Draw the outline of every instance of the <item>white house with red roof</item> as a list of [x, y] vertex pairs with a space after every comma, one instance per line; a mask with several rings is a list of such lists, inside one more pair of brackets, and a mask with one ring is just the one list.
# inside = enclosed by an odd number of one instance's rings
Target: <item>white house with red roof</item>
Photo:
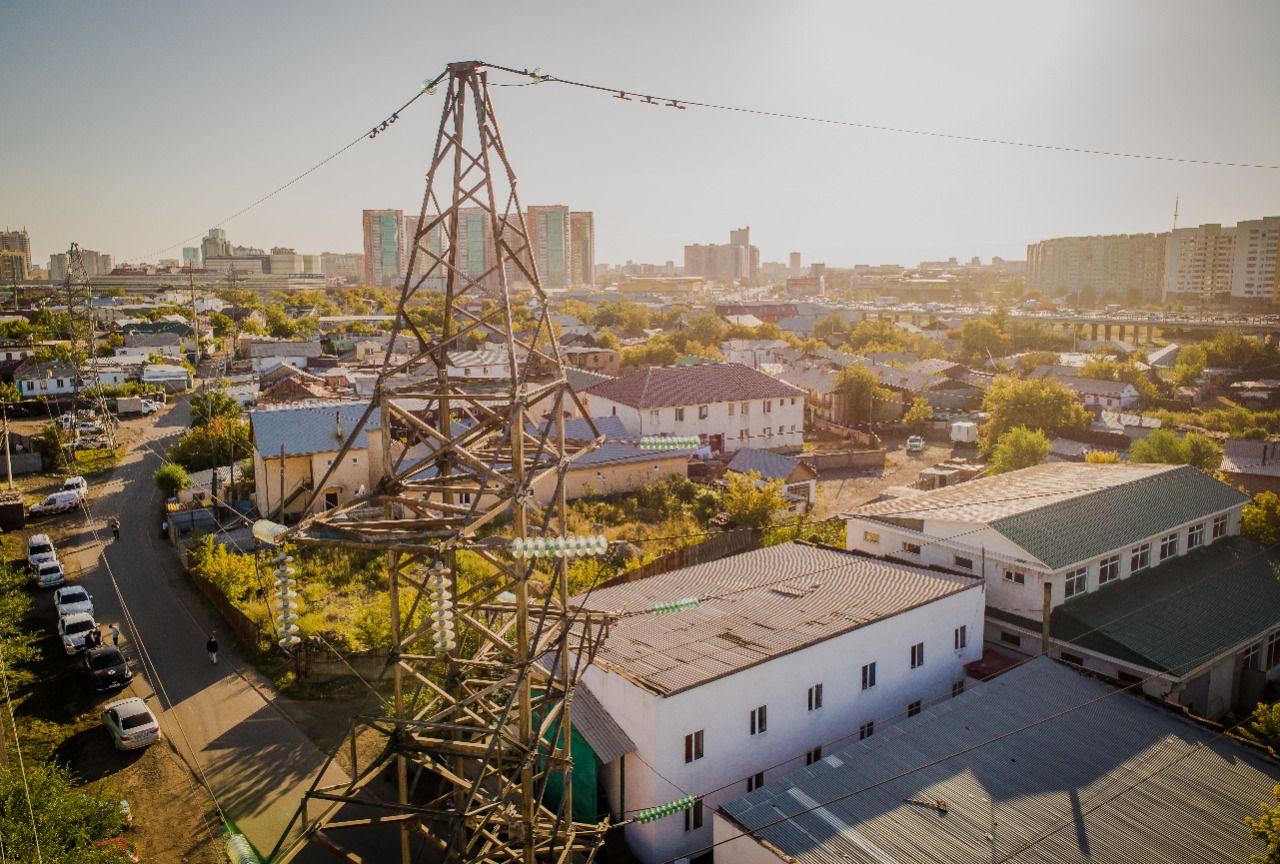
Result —
[[744, 446], [759, 449], [800, 448], [803, 443], [805, 390], [738, 363], [725, 363], [677, 367], [651, 367], [593, 386], [587, 391], [593, 415], [618, 417], [631, 436], [699, 436], [715, 451], [732, 452]]

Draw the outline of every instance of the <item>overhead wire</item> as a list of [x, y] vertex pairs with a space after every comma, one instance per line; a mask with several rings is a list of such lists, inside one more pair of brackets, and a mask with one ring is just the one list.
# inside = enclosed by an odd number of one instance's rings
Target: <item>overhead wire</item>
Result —
[[[39, 834], [35, 817], [30, 788], [21, 747], [20, 739], [7, 678], [7, 668], [4, 656], [3, 644], [0, 644], [0, 679], [3, 683], [3, 690], [10, 721], [13, 728], [14, 744], [27, 807], [29, 813], [34, 847], [37, 862], [43, 863], [42, 853], [39, 841]], [[0, 848], [3, 848], [3, 839], [0, 837]], [[4, 730], [0, 730], [1, 738]], [[0, 741], [2, 747], [4, 741]]]

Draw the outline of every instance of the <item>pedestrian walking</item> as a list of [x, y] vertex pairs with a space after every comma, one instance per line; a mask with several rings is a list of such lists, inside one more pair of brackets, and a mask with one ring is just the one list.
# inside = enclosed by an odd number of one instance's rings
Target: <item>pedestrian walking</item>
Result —
[[218, 643], [216, 637], [216, 631], [212, 631], [206, 644], [206, 649], [209, 655], [211, 662], [216, 665], [217, 661]]
[[110, 624], [110, 634], [113, 646], [118, 647], [121, 636], [121, 632], [117, 623]]
[[112, 517], [110, 521], [110, 526], [115, 540], [118, 540], [120, 536], [120, 520], [116, 517]]

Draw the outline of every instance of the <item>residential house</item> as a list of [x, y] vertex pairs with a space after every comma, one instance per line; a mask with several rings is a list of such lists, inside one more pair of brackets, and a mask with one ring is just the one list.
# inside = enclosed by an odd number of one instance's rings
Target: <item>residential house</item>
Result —
[[454, 380], [462, 379], [476, 381], [498, 382], [505, 381], [510, 382], [512, 375], [509, 354], [503, 349], [481, 349], [468, 351], [453, 351], [448, 354], [447, 371], [450, 378]]
[[14, 382], [22, 398], [45, 397], [72, 394], [85, 385], [77, 380], [75, 368], [71, 364], [61, 361], [52, 361], [38, 362], [31, 360], [25, 360], [14, 373]]
[[728, 464], [726, 471], [743, 474], [758, 473], [762, 482], [777, 481], [782, 483], [783, 493], [801, 513], [807, 513], [816, 500], [816, 489], [817, 471], [809, 464], [791, 456], [753, 448], [745, 447], [738, 450]]
[[1243, 489], [1251, 496], [1266, 491], [1280, 493], [1280, 440], [1227, 439], [1223, 443], [1224, 457], [1219, 469], [1228, 482]]
[[719, 348], [726, 361], [740, 364], [757, 369], [764, 365], [779, 362], [778, 351], [790, 350], [790, 345], [783, 340], [763, 339], [733, 339], [720, 343]]
[[265, 317], [260, 310], [250, 307], [231, 306], [223, 308], [220, 312], [227, 316], [238, 329], [247, 326], [261, 326], [265, 324]]
[[297, 374], [285, 377], [262, 388], [257, 395], [256, 403], [263, 405], [340, 398], [341, 394], [327, 386], [324, 379], [297, 369]]
[[282, 365], [287, 365], [299, 368], [305, 367], [310, 359], [321, 355], [322, 349], [319, 341], [307, 340], [268, 340], [256, 339], [248, 344], [246, 352], [251, 361], [253, 371], [261, 374]]
[[750, 328], [754, 328], [758, 327], [764, 322], [759, 318], [752, 314], [731, 314], [723, 316], [724, 321], [730, 326], [742, 326]]
[[[621, 612], [583, 677], [584, 685], [621, 730], [633, 752], [599, 754], [600, 776], [614, 818], [691, 794], [698, 802], [684, 814], [647, 823], [629, 822], [624, 829], [631, 850], [644, 864], [658, 864], [701, 850], [711, 842], [714, 808], [793, 770], [821, 759], [823, 747], [860, 730], [880, 732], [897, 717], [917, 711], [964, 686], [965, 664], [982, 657], [983, 583], [979, 580], [805, 544], [786, 543], [594, 591], [575, 600], [588, 608]], [[653, 613], [655, 603], [697, 597], [697, 607], [665, 616]]]
[[143, 321], [122, 325], [121, 330], [125, 335], [132, 334], [148, 334], [171, 333], [190, 338], [194, 337], [195, 332], [189, 321], [179, 316], [165, 316], [153, 321]]
[[151, 333], [133, 332], [124, 334], [124, 345], [115, 349], [115, 355], [121, 357], [136, 357], [147, 358], [153, 354], [173, 358], [179, 358], [195, 350], [195, 337], [169, 331]]
[[[982, 576], [989, 586], [987, 639], [995, 646], [1027, 653], [1041, 652], [1045, 608], [1049, 610], [1052, 655], [1069, 657], [1102, 674], [1137, 676], [1149, 695], [1181, 703], [1202, 716], [1218, 718], [1253, 693], [1252, 684], [1239, 676], [1248, 646], [1267, 640], [1280, 625], [1280, 583], [1273, 575], [1270, 589], [1258, 572], [1231, 563], [1239, 544], [1254, 545], [1237, 538], [1245, 494], [1190, 466], [1121, 464], [1099, 465], [1059, 462], [979, 479], [908, 498], [863, 505], [847, 515], [846, 544], [852, 549], [925, 566], [935, 566]], [[1052, 641], [1075, 615], [1089, 614], [1102, 627], [1094, 640], [1068, 647]], [[1215, 575], [1195, 592], [1187, 590], [1196, 573]], [[1150, 602], [1140, 616], [1116, 617], [1140, 602]], [[1280, 664], [1280, 635], [1273, 660]], [[1176, 588], [1181, 600], [1165, 602]], [[1205, 603], [1198, 613], [1186, 604]]]
[[24, 360], [34, 355], [37, 349], [30, 344], [15, 340], [0, 340], [0, 360], [5, 361]]
[[1157, 418], [1119, 411], [1101, 410], [1091, 424], [1090, 431], [1094, 433], [1121, 437], [1116, 438], [1122, 448], [1127, 449], [1130, 442], [1145, 438], [1154, 429], [1161, 428], [1161, 421]]
[[[572, 500], [589, 495], [607, 495], [633, 492], [652, 484], [675, 476], [686, 477], [693, 449], [655, 450], [641, 448], [637, 442], [628, 439], [628, 432], [618, 417], [592, 417], [595, 435], [585, 419], [566, 419], [565, 424], [566, 441], [575, 444], [591, 441], [597, 435], [605, 437], [603, 444], [573, 460], [565, 474], [564, 486], [566, 498]], [[542, 504], [553, 503], [556, 493], [556, 478], [550, 475], [534, 485], [534, 497]], [[540, 434], [540, 427], [530, 423], [530, 434]]]
[[172, 393], [181, 392], [191, 388], [193, 384], [192, 373], [185, 367], [177, 364], [155, 363], [145, 363], [141, 369], [140, 380], [143, 384], [161, 388], [166, 392]]
[[[302, 516], [305, 504], [338, 457], [338, 453], [368, 407], [364, 402], [323, 401], [259, 408], [249, 412], [257, 506], [260, 513], [270, 518], [294, 519]], [[318, 512], [345, 504], [373, 487], [381, 475], [383, 458], [380, 413], [374, 410], [350, 448], [320, 491], [310, 512]]]
[[1086, 407], [1099, 410], [1106, 409], [1130, 409], [1136, 407], [1139, 400], [1139, 394], [1136, 388], [1127, 382], [1121, 382], [1088, 378], [1077, 375], [1079, 370], [1072, 367], [1057, 365], [1059, 366], [1039, 366], [1027, 376], [1033, 379], [1051, 378], [1059, 382], [1076, 394]]
[[549, 315], [549, 322], [558, 327], [561, 337], [578, 336], [593, 336], [596, 328], [573, 315], [561, 314]]
[[561, 350], [562, 356], [567, 364], [574, 367], [611, 376], [616, 376], [620, 368], [620, 354], [617, 350], [586, 345], [567, 345], [561, 344]]
[[771, 449], [799, 448], [803, 444], [805, 391], [740, 364], [713, 364], [682, 367], [650, 367], [592, 387], [588, 390], [593, 414], [619, 417], [630, 435], [637, 437], [661, 435], [698, 436], [716, 452], [730, 452], [744, 446]]
[[1037, 658], [899, 722], [892, 734], [851, 738], [807, 768], [790, 772], [722, 805], [714, 814], [715, 860], [744, 864], [843, 864], [847, 862], [969, 864], [988, 861], [1051, 862], [1055, 864], [1130, 864], [1134, 862], [1244, 862], [1263, 848], [1243, 826], [1280, 782], [1280, 764], [1260, 751], [1195, 720], [1047, 658]]

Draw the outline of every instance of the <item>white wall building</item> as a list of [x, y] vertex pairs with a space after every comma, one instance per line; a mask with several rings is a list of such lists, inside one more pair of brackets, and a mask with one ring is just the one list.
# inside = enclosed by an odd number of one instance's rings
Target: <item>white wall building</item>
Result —
[[[690, 810], [646, 824], [632, 823], [625, 829], [630, 848], [643, 863], [658, 864], [707, 846], [712, 840], [712, 812], [721, 804], [820, 757], [821, 749], [875, 734], [896, 721], [964, 690], [965, 664], [982, 657], [983, 586], [980, 581], [803, 544], [783, 544], [593, 592], [587, 606], [642, 614], [621, 618], [583, 676], [586, 687], [633, 744], [635, 750], [604, 762], [601, 778], [614, 816], [692, 795], [700, 799]], [[693, 595], [702, 597], [698, 607], [666, 615], [644, 614], [655, 602]]]
[[1233, 300], [1276, 302], [1280, 299], [1280, 282], [1276, 281], [1280, 263], [1280, 215], [1256, 220], [1240, 221], [1235, 229], [1231, 295]]
[[726, 363], [678, 367], [652, 367], [592, 387], [588, 390], [593, 414], [619, 416], [630, 435], [701, 436], [713, 451], [731, 452], [746, 445], [758, 449], [800, 448], [803, 442], [805, 390], [739, 364]]
[[[462, 379], [481, 381], [511, 381], [510, 359], [504, 350], [482, 349], [467, 351], [455, 351], [448, 354], [447, 372], [452, 380]], [[385, 352], [384, 346], [381, 351]]]
[[247, 353], [251, 361], [253, 372], [260, 374], [282, 365], [289, 365], [299, 369], [305, 367], [309, 358], [321, 356], [322, 351], [320, 343], [313, 341], [254, 341], [247, 346]]

